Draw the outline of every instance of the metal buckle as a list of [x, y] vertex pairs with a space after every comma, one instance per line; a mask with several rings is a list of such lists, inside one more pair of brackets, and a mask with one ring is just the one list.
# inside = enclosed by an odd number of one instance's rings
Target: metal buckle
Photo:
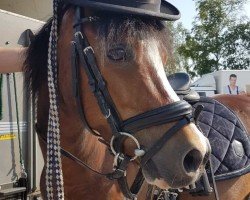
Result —
[[118, 159], [123, 159], [122, 156], [121, 158], [119, 153], [115, 155], [113, 165], [114, 170], [118, 165]]
[[89, 22], [91, 22], [99, 20], [99, 17], [95, 16], [91, 16], [89, 17], [88, 18]]
[[88, 52], [86, 51], [91, 50], [94, 55], [94, 51], [92, 47], [90, 46], [89, 46], [85, 48], [84, 47], [83, 51], [86, 55], [87, 53]]
[[113, 164], [113, 170], [115, 171], [119, 171], [123, 173], [125, 177], [126, 175], [126, 171], [125, 170], [121, 170], [118, 165], [120, 164], [117, 164], [125, 159], [119, 155], [121, 154], [119, 153], [118, 152], [115, 156]]
[[[141, 147], [137, 139], [132, 135], [128, 133], [124, 132], [119, 132], [120, 134], [128, 137], [132, 139], [135, 143], [137, 147], [137, 149], [135, 149], [135, 155], [134, 157], [129, 160], [132, 161], [133, 161], [139, 157], [144, 155], [145, 153], [145, 151], [141, 149]], [[115, 137], [114, 135], [111, 139], [110, 143], [110, 147], [112, 152], [115, 156], [116, 158], [117, 154], [119, 157], [119, 153], [116, 152], [113, 145]], [[139, 151], [141, 151], [140, 153], [136, 153]]]
[[174, 192], [171, 192], [167, 190], [157, 190], [157, 191], [154, 195], [158, 196], [157, 197], [157, 200], [176, 200], [178, 196], [178, 194]]
[[111, 115], [111, 112], [109, 108], [108, 110], [108, 114], [104, 116], [106, 118], [104, 119], [108, 119]]
[[73, 24], [73, 28], [74, 28], [81, 25], [82, 24], [84, 24], [88, 22], [93, 22], [99, 20], [99, 17], [95, 16], [89, 16], [91, 17], [87, 17], [79, 19], [78, 19], [74, 25]]

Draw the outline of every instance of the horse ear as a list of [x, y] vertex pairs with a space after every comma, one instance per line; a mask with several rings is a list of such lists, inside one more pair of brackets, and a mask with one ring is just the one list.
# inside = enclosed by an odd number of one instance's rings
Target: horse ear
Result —
[[24, 47], [28, 47], [32, 41], [33, 41], [35, 36], [34, 36], [33, 32], [29, 29], [28, 29], [24, 31], [20, 36], [18, 40], [18, 44], [23, 46]]

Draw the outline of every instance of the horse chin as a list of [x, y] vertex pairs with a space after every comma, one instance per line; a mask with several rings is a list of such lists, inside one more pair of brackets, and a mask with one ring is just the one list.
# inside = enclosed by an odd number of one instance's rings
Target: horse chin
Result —
[[194, 183], [198, 179], [199, 175], [197, 175], [194, 177], [189, 177], [178, 179], [177, 178], [173, 181], [174, 180], [170, 181], [163, 178], [157, 178], [149, 177], [149, 176], [145, 174], [144, 176], [147, 183], [151, 185], [154, 185], [161, 189], [166, 190], [171, 189], [169, 188], [174, 189], [185, 188], [190, 185]]
[[155, 181], [152, 181], [152, 178], [147, 178], [145, 175], [145, 180], [146, 180], [148, 184], [156, 186], [161, 189], [165, 190], [169, 190], [167, 189], [173, 188], [163, 179], [159, 179], [157, 178], [153, 180]]
[[162, 174], [157, 168], [152, 161], [148, 161], [150, 162], [144, 166], [143, 169], [143, 174], [147, 183], [151, 185], [154, 185], [161, 189], [162, 189], [166, 190], [171, 188], [173, 189], [184, 188], [192, 184], [198, 180], [200, 178], [202, 170], [201, 168], [196, 171], [197, 172], [192, 172], [185, 175], [177, 173], [171, 173], [170, 170], [166, 173]]

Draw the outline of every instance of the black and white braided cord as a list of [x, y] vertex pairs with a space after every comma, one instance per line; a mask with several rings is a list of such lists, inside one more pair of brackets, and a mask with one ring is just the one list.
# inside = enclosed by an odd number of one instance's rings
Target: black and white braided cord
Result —
[[64, 199], [63, 175], [62, 170], [62, 165], [60, 149], [60, 131], [59, 114], [58, 95], [57, 86], [58, 82], [57, 71], [57, 46], [58, 34], [57, 30], [58, 26], [58, 12], [57, 14], [59, 0], [53, 0], [53, 19], [50, 33], [48, 55], [48, 80], [49, 100], [50, 104], [49, 111], [48, 127], [47, 136], [47, 151], [46, 174], [46, 182], [47, 200], [59, 199], [58, 200]]

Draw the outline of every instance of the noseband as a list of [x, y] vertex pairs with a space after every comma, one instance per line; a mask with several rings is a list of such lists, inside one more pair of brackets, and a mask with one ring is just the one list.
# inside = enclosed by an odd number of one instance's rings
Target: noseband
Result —
[[[191, 106], [185, 101], [179, 101], [146, 112], [135, 116], [124, 121], [122, 120], [110, 95], [106, 83], [97, 66], [94, 51], [90, 45], [85, 34], [81, 31], [83, 23], [92, 22], [99, 19], [93, 17], [81, 18], [81, 7], [76, 7], [74, 26], [74, 38], [72, 42], [72, 71], [73, 89], [77, 102], [83, 123], [89, 127], [85, 118], [80, 96], [80, 90], [79, 86], [81, 81], [79, 75], [80, 67], [82, 67], [88, 78], [89, 86], [97, 101], [100, 109], [103, 115], [106, 119], [112, 131], [112, 137], [110, 147], [115, 157], [115, 161], [114, 172], [106, 176], [112, 180], [117, 179], [124, 196], [129, 199], [135, 199], [140, 187], [134, 186], [140, 182], [141, 182], [138, 177], [141, 176], [141, 170], [130, 190], [126, 180], [126, 170], [129, 162], [139, 157], [141, 168], [146, 165], [149, 160], [159, 151], [172, 136], [184, 126], [190, 123], [192, 120], [191, 114], [192, 110]], [[135, 133], [141, 130], [171, 122], [178, 122], [173, 126], [149, 149], [142, 149], [138, 141], [134, 136]], [[137, 147], [135, 151], [135, 157], [127, 156], [122, 150], [123, 141], [128, 137], [130, 138], [136, 143]]]

